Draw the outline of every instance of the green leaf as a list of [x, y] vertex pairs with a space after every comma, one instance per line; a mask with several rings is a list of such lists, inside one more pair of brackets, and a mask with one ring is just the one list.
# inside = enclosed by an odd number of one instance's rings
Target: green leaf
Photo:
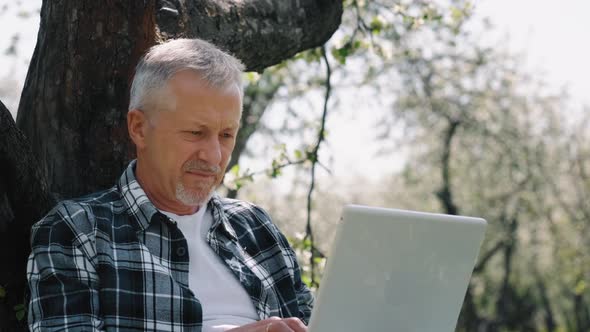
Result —
[[281, 144], [277, 144], [274, 146], [274, 150], [281, 152], [279, 151], [285, 151], [286, 149], [286, 144], [284, 143], [279, 143]]
[[25, 310], [21, 310], [16, 312], [16, 316], [17, 320], [22, 321], [24, 318], [26, 313]]
[[6, 291], [4, 287], [0, 285], [0, 299], [4, 298], [6, 295]]
[[313, 49], [301, 52], [296, 55], [295, 55], [294, 59], [297, 60], [303, 60], [309, 63], [311, 63], [320, 61], [321, 57], [322, 57], [320, 48], [317, 48]]
[[311, 286], [312, 282], [311, 283], [311, 279], [310, 277], [306, 275], [302, 275], [301, 278], [304, 283], [309, 287]]
[[348, 56], [352, 54], [353, 49], [354, 45], [350, 41], [346, 43], [341, 47], [339, 48], [332, 48], [331, 52], [333, 56], [339, 63], [344, 65]]
[[271, 168], [274, 169], [280, 166], [280, 162], [276, 159], [273, 159], [271, 164]]
[[26, 308], [25, 304], [19, 304], [13, 307], [13, 309], [14, 309], [16, 313], [15, 314], [18, 321], [19, 319], [19, 321], [23, 320], [26, 314]]
[[230, 173], [235, 175], [237, 177], [239, 175], [240, 167], [237, 163], [236, 165], [235, 165], [230, 169]]
[[414, 18], [410, 16], [404, 16], [403, 18], [403, 22], [405, 26], [409, 27], [413, 25], [414, 23]]
[[261, 75], [255, 72], [248, 72], [244, 75], [246, 76], [246, 81], [250, 83], [253, 83], [259, 80], [260, 76]]
[[234, 182], [235, 188], [234, 190], [238, 191], [239, 190], [243, 187], [243, 182], [241, 180], [237, 180]]
[[380, 33], [383, 29], [384, 25], [383, 21], [379, 18], [378, 17], [374, 17], [369, 26], [370, 26], [371, 32], [375, 33], [376, 34]]
[[351, 50], [354, 51], [358, 50], [359, 49], [363, 46], [363, 44], [360, 40], [356, 40], [352, 43], [352, 47]]
[[312, 151], [308, 151], [306, 155], [306, 159], [311, 162], [313, 163], [317, 162], [317, 154]]
[[584, 294], [587, 288], [587, 285], [585, 281], [584, 280], [580, 280], [577, 284], [574, 290], [574, 291], [576, 295], [580, 295]]
[[281, 170], [278, 168], [276, 168], [272, 170], [271, 177], [274, 178], [275, 178], [281, 175]]
[[452, 18], [454, 22], [458, 23], [459, 22], [464, 18], [464, 14], [466, 14], [460, 8], [453, 6], [451, 9], [451, 18]]

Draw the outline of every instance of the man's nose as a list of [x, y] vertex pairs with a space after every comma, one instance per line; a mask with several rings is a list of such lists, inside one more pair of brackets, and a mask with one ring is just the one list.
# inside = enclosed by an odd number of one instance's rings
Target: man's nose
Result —
[[219, 138], [215, 135], [211, 135], [203, 144], [199, 149], [197, 157], [201, 160], [205, 161], [211, 165], [218, 165], [221, 161], [222, 156], [221, 155], [221, 146]]

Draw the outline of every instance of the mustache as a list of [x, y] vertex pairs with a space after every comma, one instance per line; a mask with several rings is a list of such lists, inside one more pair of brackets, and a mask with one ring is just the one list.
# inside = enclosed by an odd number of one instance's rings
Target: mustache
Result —
[[208, 173], [217, 175], [221, 172], [221, 168], [217, 165], [211, 165], [206, 162], [199, 160], [191, 160], [187, 162], [183, 165], [183, 170], [189, 172], [196, 172], [194, 171]]

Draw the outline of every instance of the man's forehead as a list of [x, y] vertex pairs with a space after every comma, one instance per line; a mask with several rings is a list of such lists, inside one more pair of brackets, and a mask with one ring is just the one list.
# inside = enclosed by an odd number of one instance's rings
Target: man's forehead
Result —
[[238, 120], [232, 119], [223, 119], [223, 118], [218, 121], [212, 123], [209, 121], [207, 121], [199, 119], [193, 119], [186, 121], [182, 121], [186, 124], [191, 125], [189, 126], [201, 127], [201, 126], [205, 127], [214, 124], [218, 125], [224, 129], [239, 129], [241, 125], [239, 119]]

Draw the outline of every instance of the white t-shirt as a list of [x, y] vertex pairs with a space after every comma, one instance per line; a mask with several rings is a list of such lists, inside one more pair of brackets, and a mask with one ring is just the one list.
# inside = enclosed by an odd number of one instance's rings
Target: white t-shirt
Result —
[[160, 211], [176, 222], [187, 242], [189, 255], [189, 287], [201, 303], [203, 316], [203, 332], [212, 332], [223, 331], [257, 321], [259, 317], [248, 294], [230, 270], [210, 247], [205, 239], [213, 221], [212, 212], [207, 208], [200, 208], [195, 214], [181, 216], [165, 211]]

